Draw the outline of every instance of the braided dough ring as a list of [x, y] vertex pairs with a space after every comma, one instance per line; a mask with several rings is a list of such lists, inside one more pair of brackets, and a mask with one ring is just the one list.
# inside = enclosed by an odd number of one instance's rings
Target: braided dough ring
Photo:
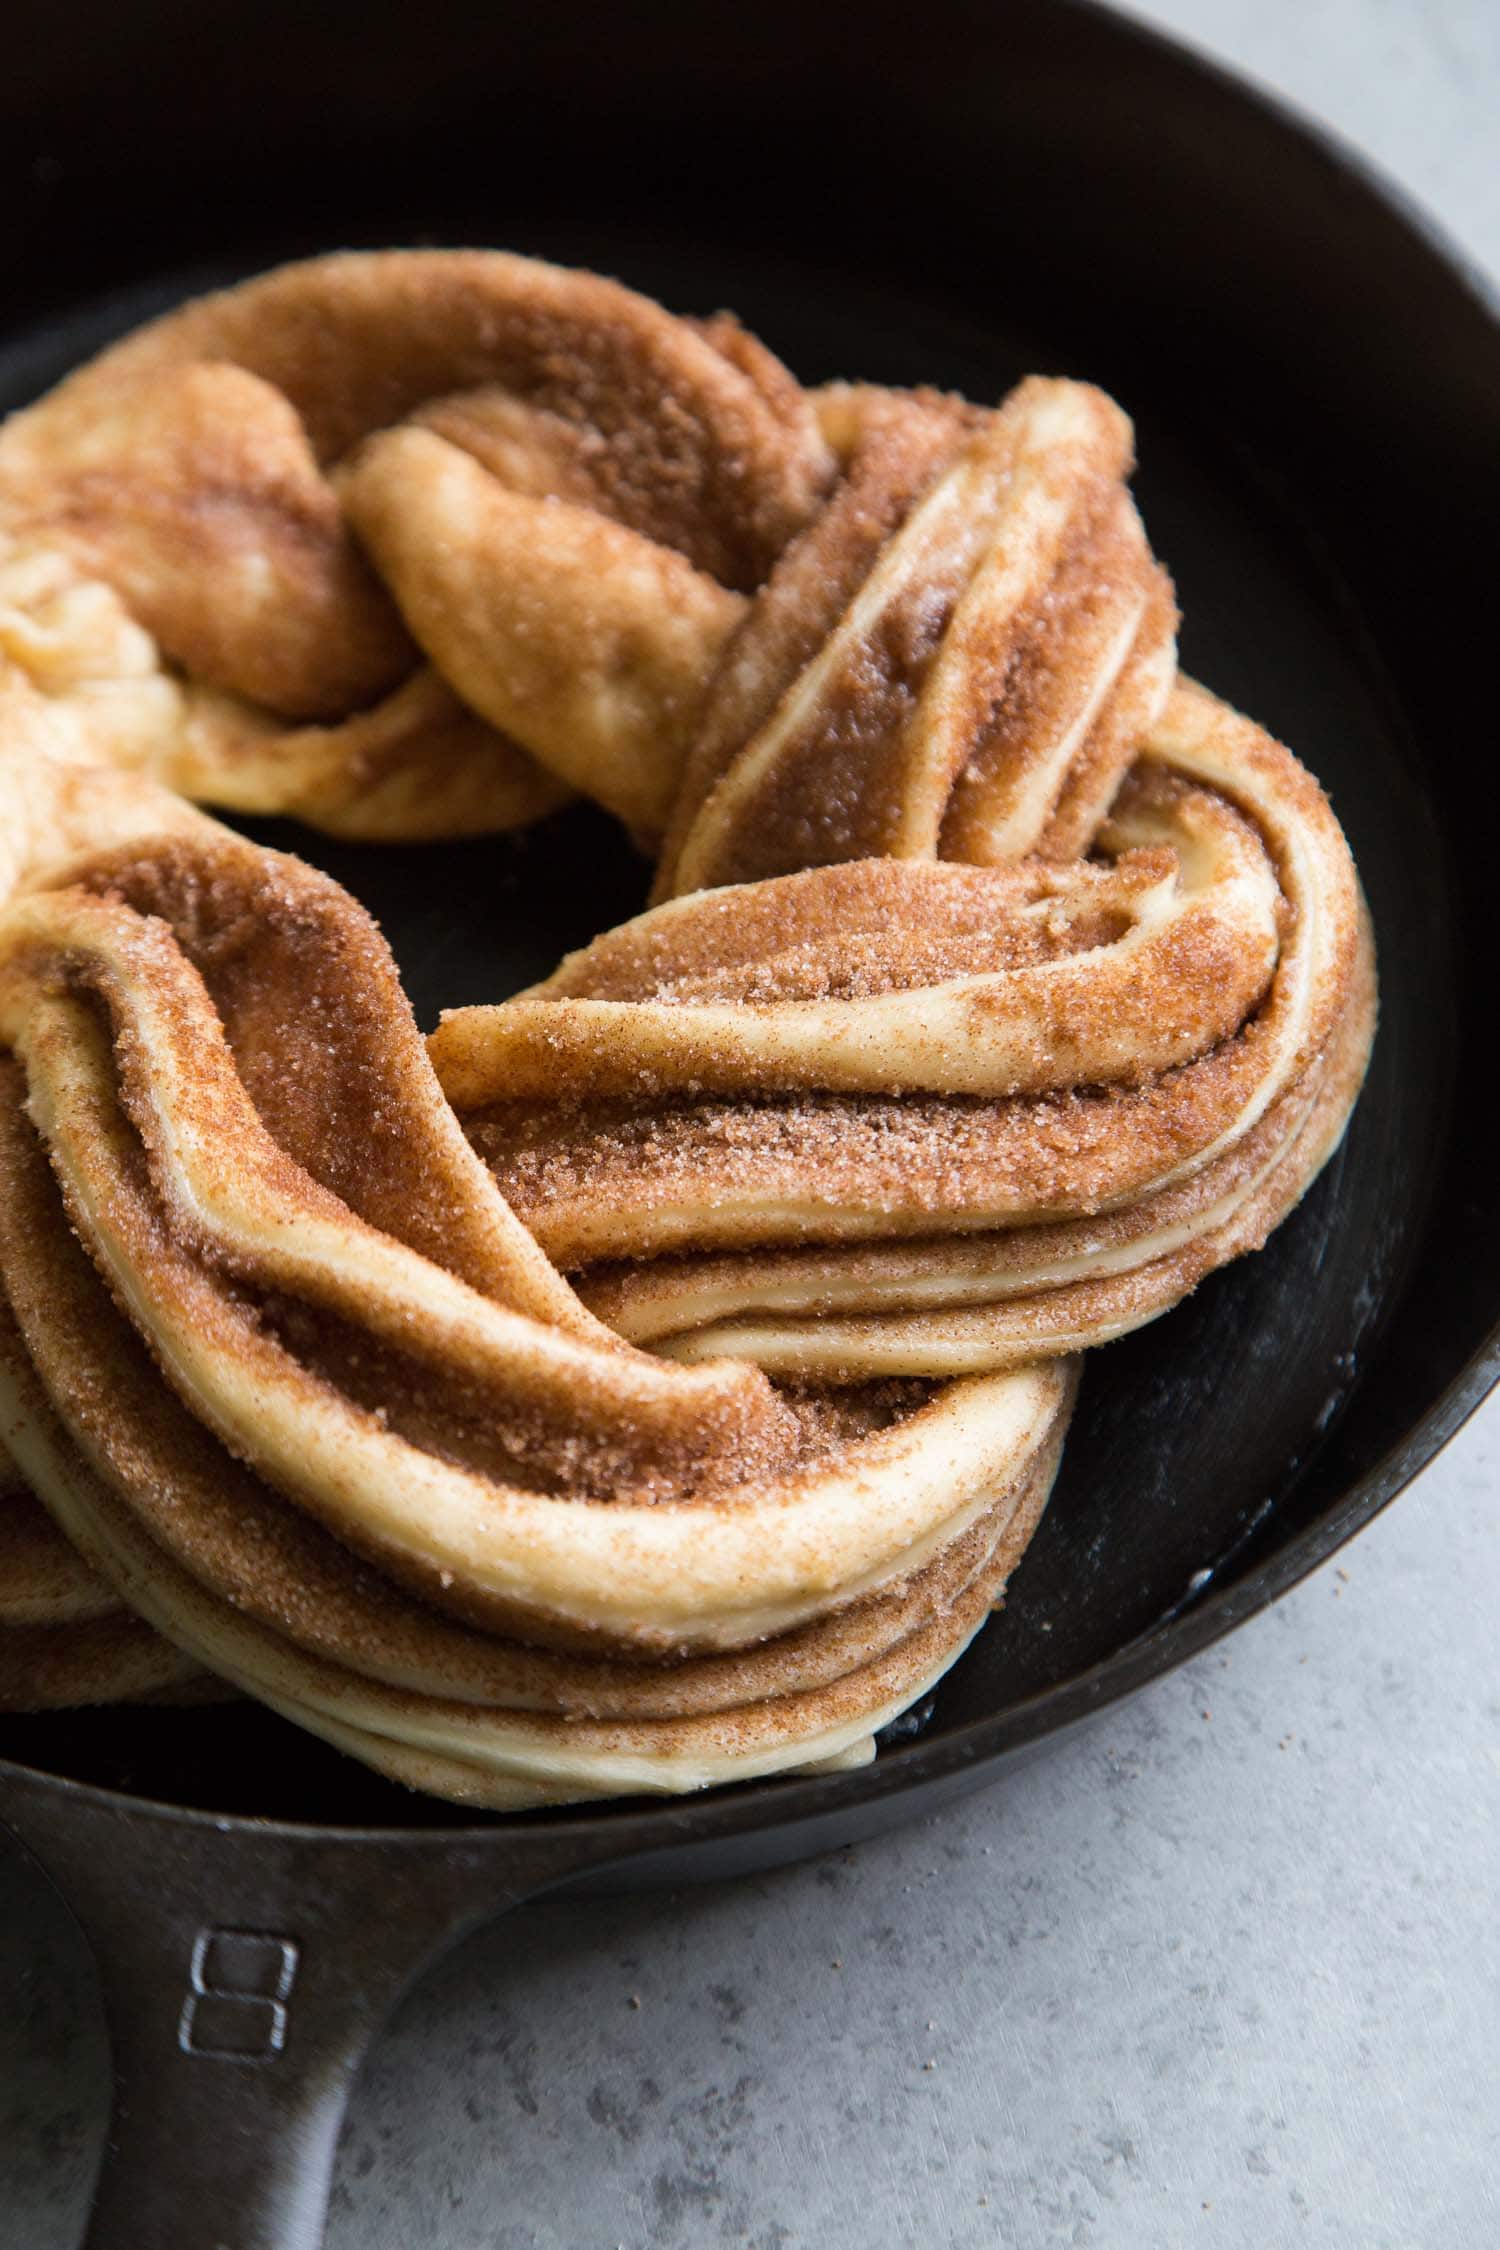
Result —
[[[158, 322], [0, 431], [0, 504], [12, 578], [52, 584], [0, 611], [14, 681], [0, 703], [0, 795], [18, 807], [0, 892], [0, 1227], [0, 1432], [78, 1551], [177, 1650], [393, 1776], [465, 1801], [510, 1807], [846, 1762], [950, 1665], [1000, 1592], [1044, 1505], [1073, 1396], [1075, 1350], [1152, 1317], [1284, 1216], [1337, 1141], [1362, 1076], [1374, 1014], [1370, 938], [1347, 849], [1320, 791], [1285, 750], [1174, 674], [1174, 602], [1127, 495], [1130, 426], [1097, 391], [1033, 378], [993, 413], [947, 398], [838, 386], [811, 397], [732, 323], [682, 324], [607, 284], [489, 256], [318, 260]], [[279, 796], [354, 834], [497, 825], [495, 740], [518, 771], [591, 792], [660, 849], [655, 907], [507, 1005], [449, 1016], [425, 1052], [374, 925], [326, 878], [235, 839], [147, 779], [246, 805], [190, 748], [212, 738], [242, 774], [249, 710], [276, 790], [311, 755], [338, 798]], [[134, 636], [157, 714], [142, 724], [109, 654], [79, 665], [93, 628]], [[345, 757], [364, 723], [396, 727], [389, 768]], [[441, 699], [405, 733], [399, 700]]]

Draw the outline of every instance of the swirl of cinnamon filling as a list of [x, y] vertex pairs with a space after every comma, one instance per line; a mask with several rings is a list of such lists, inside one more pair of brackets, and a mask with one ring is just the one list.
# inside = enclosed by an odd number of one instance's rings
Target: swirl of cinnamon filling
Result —
[[439, 1077], [511, 1206], [618, 1332], [688, 1360], [731, 1352], [788, 1376], [949, 1375], [1005, 1367], [1102, 1342], [1167, 1310], [1209, 1270], [1265, 1240], [1337, 1145], [1364, 1073], [1374, 1018], [1372, 953], [1354, 866], [1324, 795], [1290, 753], [1200, 689], [1182, 684], [1146, 740], [1089, 860], [989, 868], [873, 859], [679, 897], [600, 939], [514, 1002], [451, 1012], [430, 1042]]
[[686, 761], [658, 869], [656, 897], [868, 856], [1002, 863], [1030, 852], [1067, 860], [1086, 850], [1140, 741], [1165, 704], [1175, 671], [1175, 603], [1124, 484], [1134, 461], [1130, 422], [1104, 393], [1076, 383], [1030, 377], [993, 413], [946, 399], [836, 387], [819, 401], [843, 471], [826, 507], [787, 547], [716, 672]]
[[[836, 1389], [775, 1385], [745, 1362], [684, 1368], [627, 1347], [588, 1313], [505, 1205], [442, 1097], [383, 944], [365, 914], [326, 877], [233, 838], [146, 782], [25, 756], [12, 697], [5, 774], [14, 896], [0, 923], [0, 1039], [8, 1050], [0, 1128], [0, 1266], [17, 1328], [0, 1351], [3, 1430], [22, 1468], [71, 1539], [141, 1615], [213, 1671], [385, 1769], [446, 1793], [501, 1806], [639, 1788], [676, 1788], [867, 1753], [870, 1734], [946, 1668], [991, 1605], [1046, 1496], [1071, 1393], [1071, 1371], [1042, 1369], [939, 1386], [916, 1379]], [[57, 845], [98, 784], [95, 848], [58, 866]]]

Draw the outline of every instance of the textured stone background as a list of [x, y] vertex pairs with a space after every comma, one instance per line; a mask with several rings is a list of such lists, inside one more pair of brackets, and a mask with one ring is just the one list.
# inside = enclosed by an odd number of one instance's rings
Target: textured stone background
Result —
[[[849, 1855], [761, 1880], [674, 1897], [534, 1908], [472, 1941], [424, 1981], [377, 2050], [355, 2103], [340, 2163], [329, 2250], [671, 2250], [1093, 2245], [1115, 2250], [1467, 2250], [1499, 2241], [1500, 1934], [1496, 1912], [1500, 1715], [1495, 1608], [1500, 1589], [1500, 1405], [1349, 1551], [1266, 1617], [1102, 1726], [954, 1812]], [[1494, 0], [1156, 0], [1145, 12], [1320, 112], [1399, 177], [1493, 269], [1500, 266], [1500, 9]], [[84, 1963], [61, 1909], [9, 1855], [0, 1858], [0, 2250], [73, 2250], [101, 2129], [107, 2072]]]

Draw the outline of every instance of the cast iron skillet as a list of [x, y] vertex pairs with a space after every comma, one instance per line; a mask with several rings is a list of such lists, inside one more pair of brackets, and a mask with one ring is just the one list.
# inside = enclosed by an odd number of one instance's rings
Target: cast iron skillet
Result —
[[[358, 6], [140, 0], [128, 11], [23, 0], [0, 93], [0, 390], [7, 405], [184, 288], [337, 242], [498, 242], [612, 269], [688, 310], [730, 302], [803, 374], [941, 381], [992, 398], [1028, 367], [1092, 375], [1138, 416], [1145, 517], [1183, 593], [1185, 664], [1288, 738], [1331, 788], [1364, 872], [1379, 929], [1384, 1011], [1373, 1075], [1344, 1153], [1266, 1253], [1219, 1276], [1163, 1324], [1094, 1357], [1058, 1491], [1004, 1615], [867, 1772], [549, 1818], [473, 1821], [399, 1793], [258, 1711], [19, 1719], [0, 1728], [0, 1810], [66, 1890], [97, 1950], [117, 2065], [117, 2110], [89, 2242], [97, 2250], [306, 2250], [317, 2242], [345, 2089], [396, 1992], [437, 1947], [511, 1903], [566, 1881], [682, 1882], [811, 1855], [929, 1810], [1192, 1654], [1262, 1607], [1352, 1535], [1427, 1462], [1500, 1373], [1499, 1206], [1482, 1071], [1498, 970], [1481, 746], [1469, 734], [1489, 665], [1500, 485], [1500, 332], [1481, 288], [1344, 150], [1155, 37], [1074, 0], [865, 0], [858, 12], [771, 0], [707, 25], [700, 6]], [[287, 832], [383, 915], [421, 1012], [510, 990], [642, 900], [646, 874], [606, 820], [576, 812], [527, 839], [412, 853], [339, 849]]]

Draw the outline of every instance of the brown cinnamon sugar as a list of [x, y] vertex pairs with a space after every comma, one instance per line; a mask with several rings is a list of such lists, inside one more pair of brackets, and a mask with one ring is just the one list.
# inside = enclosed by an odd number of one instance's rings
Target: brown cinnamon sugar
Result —
[[[1369, 928], [1345, 843], [1318, 787], [1282, 746], [1175, 675], [1175, 600], [1130, 499], [1131, 426], [1088, 386], [1032, 377], [998, 407], [842, 384], [813, 395], [728, 316], [684, 322], [611, 283], [486, 253], [317, 260], [188, 307], [121, 344], [0, 430], [0, 1433], [50, 1514], [45, 1534], [0, 1453], [0, 1700], [190, 1690], [196, 1664], [404, 1783], [507, 1808], [848, 1763], [952, 1662], [1004, 1587], [1046, 1501], [1084, 1349], [1158, 1316], [1217, 1265], [1263, 1241], [1334, 1148], [1362, 1078], [1375, 1011]], [[456, 1011], [423, 1043], [378, 929], [337, 885], [188, 811], [181, 797], [303, 813], [348, 835], [420, 838], [524, 821], [577, 789], [661, 847], [656, 905], [502, 1007]]]

